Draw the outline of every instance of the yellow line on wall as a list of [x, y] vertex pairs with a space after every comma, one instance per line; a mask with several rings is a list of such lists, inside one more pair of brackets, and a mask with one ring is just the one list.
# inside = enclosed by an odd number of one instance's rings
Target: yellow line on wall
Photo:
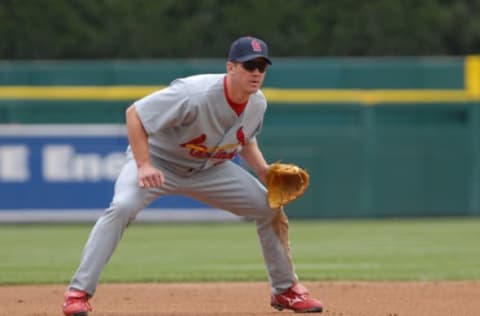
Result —
[[448, 102], [459, 102], [474, 101], [476, 97], [471, 97], [466, 94], [464, 90], [366, 90], [306, 90], [297, 89], [293, 90], [287, 89], [284, 90], [267, 88], [263, 90], [267, 98], [270, 102], [289, 103], [361, 103], [367, 105], [372, 105], [380, 103], [418, 103], [439, 102], [443, 103]]
[[155, 91], [163, 88], [163, 86], [2, 86], [0, 89], [0, 99], [44, 100], [131, 100], [140, 98]]
[[465, 58], [465, 64], [464, 68], [465, 78], [464, 77], [465, 83], [465, 88], [468, 94], [476, 97], [480, 97], [480, 55], [470, 55]]
[[[403, 89], [361, 90], [351, 89], [347, 90], [331, 89], [286, 89], [266, 88], [262, 89], [269, 102], [276, 103], [359, 103], [367, 105], [372, 105], [380, 103], [421, 103], [434, 102], [438, 103], [455, 102], [480, 101], [479, 88], [476, 84], [480, 77], [475, 77], [475, 74], [471, 74], [467, 81], [471, 86], [466, 90], [454, 89], [450, 90], [420, 89]], [[33, 100], [55, 100], [78, 101], [87, 100], [96, 101], [120, 101], [131, 102], [160, 89], [165, 86], [0, 86], [0, 99]], [[475, 63], [471, 63], [469, 67], [477, 67]]]

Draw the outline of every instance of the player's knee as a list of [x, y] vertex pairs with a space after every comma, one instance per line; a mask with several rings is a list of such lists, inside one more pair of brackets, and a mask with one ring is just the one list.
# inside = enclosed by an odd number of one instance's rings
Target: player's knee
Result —
[[273, 220], [276, 215], [278, 211], [278, 209], [274, 209], [270, 208], [267, 204], [263, 207], [258, 209], [256, 213], [256, 217], [257, 221], [264, 222], [269, 222]]
[[125, 221], [129, 221], [130, 219], [135, 217], [139, 210], [139, 206], [135, 203], [133, 199], [123, 198], [116, 198], [111, 204], [109, 211], [113, 213], [116, 217], [123, 219]]
[[283, 209], [283, 207], [281, 207], [276, 209], [268, 208], [268, 212], [260, 213], [264, 215], [265, 216], [257, 217], [256, 222], [257, 228], [259, 232], [263, 231], [265, 229], [269, 230], [272, 226], [276, 228], [280, 227], [279, 223], [284, 224], [288, 225], [288, 218]]

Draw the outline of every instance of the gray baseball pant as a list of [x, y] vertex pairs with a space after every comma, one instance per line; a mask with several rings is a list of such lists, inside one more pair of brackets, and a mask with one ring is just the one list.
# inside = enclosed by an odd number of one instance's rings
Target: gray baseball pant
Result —
[[233, 162], [229, 161], [187, 177], [177, 175], [165, 168], [160, 167], [165, 177], [164, 185], [160, 188], [152, 189], [142, 189], [138, 185], [136, 162], [129, 156], [115, 183], [114, 195], [110, 205], [97, 221], [91, 232], [82, 254], [80, 264], [68, 287], [86, 291], [91, 297], [95, 292], [101, 273], [122, 237], [124, 231], [140, 211], [145, 208], [154, 200], [165, 194], [180, 194], [192, 198], [216, 208], [226, 210], [240, 216], [255, 220], [258, 234], [273, 294], [281, 293], [298, 281], [290, 256], [288, 236], [288, 221], [283, 210], [273, 210], [268, 205], [266, 188], [246, 170]]

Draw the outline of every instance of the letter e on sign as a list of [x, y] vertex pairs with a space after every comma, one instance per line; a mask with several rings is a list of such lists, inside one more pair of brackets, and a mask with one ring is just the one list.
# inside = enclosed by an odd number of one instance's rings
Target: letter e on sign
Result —
[[27, 146], [23, 145], [10, 145], [6, 146], [0, 146], [0, 182], [24, 182], [28, 181], [30, 177], [29, 162], [28, 160], [29, 156], [29, 150]]

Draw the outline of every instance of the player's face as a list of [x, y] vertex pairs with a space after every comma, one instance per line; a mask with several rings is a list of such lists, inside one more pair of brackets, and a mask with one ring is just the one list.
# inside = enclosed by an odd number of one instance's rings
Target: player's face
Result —
[[239, 88], [250, 94], [255, 93], [259, 89], [260, 89], [263, 83], [268, 65], [266, 61], [262, 58], [258, 58], [241, 63], [232, 63], [231, 67], [229, 70], [236, 84], [238, 84]]

